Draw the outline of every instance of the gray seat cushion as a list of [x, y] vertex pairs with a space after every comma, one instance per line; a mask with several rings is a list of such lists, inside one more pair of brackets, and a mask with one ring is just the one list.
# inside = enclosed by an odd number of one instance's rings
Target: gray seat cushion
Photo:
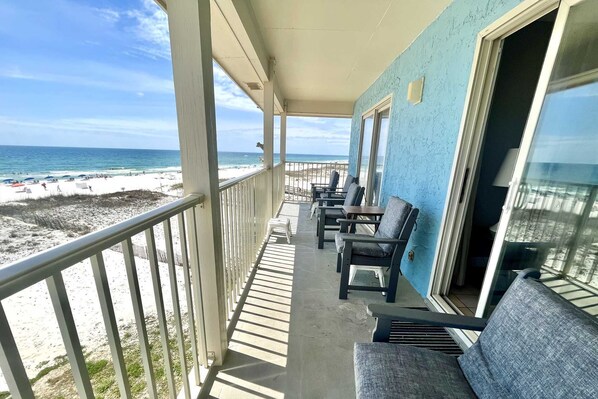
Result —
[[[396, 239], [399, 238], [408, 217], [412, 209], [412, 205], [409, 203], [397, 197], [392, 196], [389, 200], [379, 226], [375, 234], [375, 237]], [[384, 251], [388, 254], [392, 253], [395, 244], [380, 244]]]
[[458, 360], [468, 381], [479, 398], [598, 398], [598, 322], [586, 313], [580, 310], [540, 283], [534, 280], [517, 278], [513, 283], [493, 313], [487, 326], [475, 344], [465, 353]]
[[345, 182], [343, 186], [342, 191], [347, 192], [351, 184], [356, 182], [357, 179], [353, 176], [349, 174], [348, 174], [346, 178]]
[[[356, 254], [361, 255], [375, 257], [386, 257], [387, 255], [379, 245], [375, 243], [354, 242], [352, 248], [353, 249], [352, 254]], [[344, 249], [345, 243], [341, 238], [341, 234], [337, 233], [335, 236], [335, 240], [336, 248], [338, 253], [342, 253]], [[360, 237], [369, 237], [371, 236], [360, 234], [356, 234], [353, 236]]]
[[445, 354], [415, 347], [385, 343], [356, 343], [354, 350], [354, 363], [356, 379], [356, 398], [476, 398], [458, 365], [456, 358]]
[[346, 216], [343, 212], [341, 208], [337, 209], [327, 209], [326, 212], [326, 217], [325, 224], [328, 225], [335, 225], [339, 224], [335, 221], [338, 219], [342, 219], [346, 218]]
[[360, 186], [354, 183], [352, 183], [349, 188], [347, 192], [347, 196], [345, 198], [343, 205], [349, 206], [356, 205], [359, 194], [359, 192], [361, 188]]

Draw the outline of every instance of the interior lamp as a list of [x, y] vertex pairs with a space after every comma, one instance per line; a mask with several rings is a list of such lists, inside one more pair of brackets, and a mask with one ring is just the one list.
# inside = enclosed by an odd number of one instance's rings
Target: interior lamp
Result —
[[493, 186], [502, 187], [508, 187], [513, 175], [514, 169], [518, 154], [519, 148], [512, 148], [509, 149], [493, 182]]

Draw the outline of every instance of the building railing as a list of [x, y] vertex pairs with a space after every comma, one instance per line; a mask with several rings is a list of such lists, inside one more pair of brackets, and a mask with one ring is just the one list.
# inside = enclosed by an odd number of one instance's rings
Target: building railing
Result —
[[284, 200], [285, 196], [285, 163], [279, 163], [273, 167], [273, 201], [272, 199], [273, 207], [273, 211], [275, 214]]
[[331, 171], [335, 170], [339, 172], [339, 188], [343, 185], [348, 172], [349, 164], [342, 162], [331, 162], [327, 163], [317, 162], [287, 162], [285, 174], [285, 199], [287, 200], [304, 202], [311, 201], [311, 183], [326, 184], [329, 180]]
[[[89, 265], [92, 272], [115, 374], [115, 379], [121, 397], [131, 398], [131, 386], [102, 251], [113, 250], [122, 257], [134, 315], [142, 364], [149, 397], [159, 397], [160, 388], [157, 381], [148, 330], [148, 316], [144, 312], [136, 254], [142, 247], [147, 249], [141, 257], [148, 260], [162, 351], [164, 377], [169, 397], [176, 397], [179, 391], [186, 397], [190, 396], [191, 384], [200, 385], [200, 366], [209, 367], [199, 264], [194, 261], [201, 258], [196, 233], [197, 209], [203, 202], [203, 196], [191, 195], [128, 220], [10, 264], [0, 270], [0, 367], [13, 397], [33, 398], [33, 390], [4, 308], [1, 301], [38, 283], [46, 284], [79, 397], [94, 397], [93, 388], [62, 273], [77, 264]], [[325, 183], [333, 169], [339, 171], [343, 182], [349, 165], [340, 163], [291, 162], [226, 181], [220, 185], [221, 216], [226, 305], [229, 316], [233, 312], [265, 241], [268, 220], [277, 213], [284, 199], [309, 200], [310, 182]], [[173, 315], [165, 310], [165, 297], [159, 264], [167, 264], [168, 276]], [[176, 272], [184, 274], [181, 294]], [[175, 365], [170, 352], [178, 353], [179, 364]], [[272, 197], [272, 209], [267, 208], [268, 196]], [[182, 382], [180, 387], [175, 380], [175, 371]], [[156, 240], [156, 233], [164, 240]]]
[[[266, 169], [223, 182], [220, 187], [222, 238], [227, 311], [229, 315], [234, 312], [238, 301], [251, 271], [260, 253], [264, 240], [267, 224], [272, 215], [267, 207], [267, 196], [274, 196], [275, 184], [272, 185], [272, 192], [268, 191], [268, 179], [272, 174]], [[279, 208], [273, 203], [273, 213]]]
[[[138, 233], [143, 233], [145, 237], [162, 351], [163, 367], [170, 397], [176, 397], [179, 388], [188, 399], [190, 392], [189, 370], [193, 367], [194, 384], [198, 386], [200, 382], [199, 366], [208, 366], [205, 331], [204, 306], [201, 295], [200, 267], [192, 259], [199, 259], [198, 241], [195, 235], [196, 211], [204, 198], [199, 195], [191, 195], [120, 223], [13, 263], [0, 270], [0, 301], [4, 299], [33, 285], [45, 281], [53, 307], [79, 397], [94, 397], [93, 389], [73, 315], [62, 273], [80, 262], [89, 262], [92, 271], [120, 396], [124, 398], [131, 398], [131, 388], [104, 261], [103, 252], [116, 245], [121, 245], [124, 264], [137, 331], [141, 358], [149, 397], [159, 398], [150, 342], [148, 338], [148, 324], [144, 310], [132, 240]], [[0, 366], [13, 397], [33, 398], [33, 391], [3, 306], [0, 302]], [[162, 225], [173, 311], [175, 337], [171, 338], [164, 303], [164, 297], [157, 255], [155, 229]], [[177, 237], [181, 256], [184, 285], [184, 298], [180, 297], [176, 273], [174, 243]], [[175, 365], [171, 354], [173, 341], [178, 352], [179, 365]], [[181, 374], [182, 389], [175, 386], [175, 370]], [[174, 230], [171, 221], [175, 217], [177, 222]], [[191, 355], [186, 351], [185, 346], [191, 347]], [[186, 334], [191, 343], [185, 342]], [[191, 251], [195, 252], [195, 256], [190, 256]]]
[[598, 292], [598, 248], [595, 243], [598, 232], [598, 204], [597, 200], [598, 186], [592, 185], [527, 179], [526, 184], [521, 184], [514, 206], [511, 222], [507, 231], [506, 240], [512, 243], [529, 243], [538, 249], [544, 268], [592, 291]]

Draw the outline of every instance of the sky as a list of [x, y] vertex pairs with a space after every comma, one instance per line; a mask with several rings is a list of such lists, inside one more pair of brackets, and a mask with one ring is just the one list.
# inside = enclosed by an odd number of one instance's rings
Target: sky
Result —
[[[0, 9], [0, 145], [27, 145], [167, 149], [178, 149], [176, 114], [167, 22], [167, 15], [151, 0], [25, 0], [4, 3]], [[263, 113], [215, 63], [214, 72], [218, 143], [219, 151], [257, 152], [256, 142], [263, 141]], [[288, 117], [287, 123], [287, 153], [348, 155], [350, 119]], [[279, 133], [275, 133], [275, 152], [279, 149]], [[279, 129], [279, 120], [275, 119], [275, 132]]]

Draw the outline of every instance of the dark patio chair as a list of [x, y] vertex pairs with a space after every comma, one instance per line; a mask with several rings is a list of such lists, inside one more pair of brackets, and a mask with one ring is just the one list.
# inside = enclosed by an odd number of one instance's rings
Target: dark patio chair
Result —
[[[353, 290], [380, 291], [386, 294], [386, 302], [395, 302], [398, 279], [401, 273], [400, 264], [408, 241], [416, 221], [419, 210], [407, 202], [397, 197], [391, 197], [389, 201], [384, 214], [379, 221], [364, 219], [365, 220], [340, 219], [341, 227], [341, 232], [336, 234], [335, 239], [337, 251], [337, 272], [341, 271], [341, 276], [339, 292], [339, 299], [347, 299], [348, 291]], [[378, 287], [351, 285], [351, 268], [360, 268], [360, 266], [377, 272], [382, 283], [383, 281], [384, 268], [390, 268], [390, 275], [388, 285]], [[368, 224], [378, 226], [374, 236], [363, 234], [355, 234], [347, 233], [349, 225], [353, 226], [357, 224]]]
[[[317, 228], [316, 232], [318, 237], [318, 249], [322, 249], [325, 242], [331, 242], [335, 239], [325, 239], [325, 230], [339, 230], [340, 224], [337, 220], [346, 218], [346, 214], [342, 210], [342, 205], [359, 205], [363, 198], [364, 192], [364, 188], [354, 183], [352, 183], [349, 188], [346, 196], [344, 199], [340, 198], [318, 198], [317, 202], [321, 205], [318, 208]], [[328, 205], [323, 205], [324, 202]]]
[[335, 191], [338, 185], [339, 179], [339, 174], [336, 170], [332, 170], [330, 176], [329, 182], [326, 184], [310, 183], [311, 185], [312, 199], [312, 203], [315, 203], [322, 193], [329, 191]]
[[[346, 178], [345, 182], [342, 188], [338, 188], [334, 190], [325, 190], [324, 192], [320, 193], [319, 198], [327, 198], [344, 199], [346, 196], [349, 188], [352, 183], [358, 184], [358, 178], [348, 174]], [[317, 208], [317, 202], [313, 202], [311, 210], [310, 219], [312, 218]], [[327, 205], [325, 202], [323, 205]]]
[[[355, 343], [354, 354], [356, 398], [598, 398], [598, 324], [595, 318], [580, 309], [535, 279], [540, 277], [539, 270], [525, 269], [514, 281], [489, 319], [403, 308], [386, 304], [370, 304], [367, 312], [377, 319], [373, 335], [373, 343]], [[422, 325], [481, 331], [476, 343], [457, 358], [451, 355], [418, 347], [413, 339], [403, 344], [388, 343], [396, 322], [407, 322]], [[422, 326], [412, 326], [418, 330]]]

